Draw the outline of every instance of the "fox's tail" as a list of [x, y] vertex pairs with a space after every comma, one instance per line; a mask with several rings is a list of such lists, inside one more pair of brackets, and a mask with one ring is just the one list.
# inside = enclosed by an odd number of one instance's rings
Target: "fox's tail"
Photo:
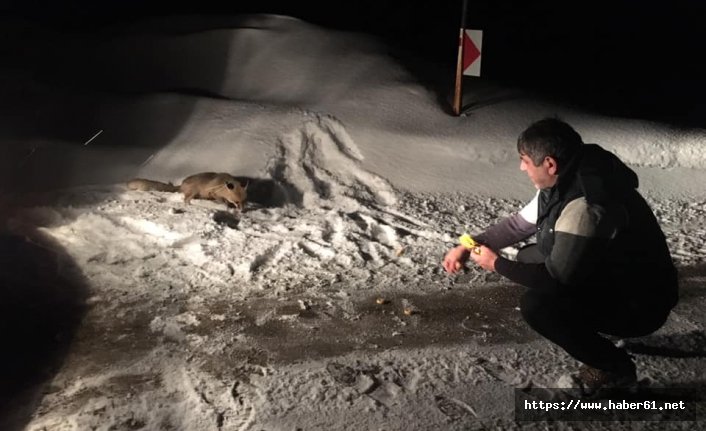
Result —
[[179, 191], [179, 187], [174, 185], [170, 183], [166, 183], [147, 179], [136, 178], [127, 182], [127, 186], [129, 190], [148, 191], [173, 192]]

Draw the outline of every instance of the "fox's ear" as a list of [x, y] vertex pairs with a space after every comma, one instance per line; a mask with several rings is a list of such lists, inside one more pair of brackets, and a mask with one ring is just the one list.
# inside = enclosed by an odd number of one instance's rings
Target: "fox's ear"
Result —
[[244, 186], [241, 187], [245, 190], [246, 190], [249, 184], [249, 180], [247, 181], [246, 182]]

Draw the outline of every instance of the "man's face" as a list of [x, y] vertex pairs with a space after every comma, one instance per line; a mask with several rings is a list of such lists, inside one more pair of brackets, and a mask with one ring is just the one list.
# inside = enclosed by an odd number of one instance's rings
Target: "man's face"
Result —
[[526, 172], [528, 176], [537, 189], [549, 188], [555, 185], [558, 178], [556, 161], [551, 157], [546, 157], [539, 166], [536, 166], [528, 155], [520, 153], [520, 170]]

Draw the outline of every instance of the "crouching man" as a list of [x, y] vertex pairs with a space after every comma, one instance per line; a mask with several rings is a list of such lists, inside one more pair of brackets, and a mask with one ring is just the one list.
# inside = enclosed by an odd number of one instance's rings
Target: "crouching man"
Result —
[[[653, 213], [638, 191], [638, 176], [614, 155], [595, 144], [584, 144], [579, 134], [569, 125], [559, 119], [547, 118], [533, 124], [520, 135], [517, 145], [521, 168], [538, 190], [532, 201], [521, 210], [474, 237], [482, 245], [477, 253], [460, 246], [450, 249], [442, 264], [448, 273], [457, 273], [470, 256], [481, 268], [495, 272], [527, 288], [521, 298], [521, 314], [529, 326], [583, 364], [571, 378], [586, 396], [603, 388], [628, 386], [636, 382], [636, 369], [631, 357], [602, 334], [624, 337], [638, 337], [652, 333], [663, 325], [678, 299], [677, 275], [662, 231]], [[497, 255], [498, 250], [526, 239], [536, 234], [536, 243], [522, 248], [513, 261]]]

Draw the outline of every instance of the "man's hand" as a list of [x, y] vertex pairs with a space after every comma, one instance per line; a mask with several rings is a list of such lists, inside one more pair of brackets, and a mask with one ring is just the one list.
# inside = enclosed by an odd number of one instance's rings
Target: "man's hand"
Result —
[[480, 247], [480, 253], [471, 253], [470, 255], [475, 262], [484, 269], [490, 271], [495, 271], [495, 262], [498, 257], [496, 253], [491, 249], [485, 246], [481, 245]]
[[452, 274], [458, 272], [462, 268], [464, 263], [468, 260], [469, 254], [469, 250], [464, 247], [465, 246], [460, 245], [448, 251], [443, 261], [443, 266], [447, 273], [451, 273]]

